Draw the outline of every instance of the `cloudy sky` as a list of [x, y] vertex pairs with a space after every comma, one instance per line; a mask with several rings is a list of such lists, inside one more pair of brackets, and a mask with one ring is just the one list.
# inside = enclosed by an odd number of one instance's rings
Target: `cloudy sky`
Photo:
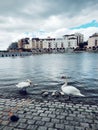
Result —
[[54, 37], [62, 37], [62, 35], [69, 34], [77, 32], [84, 34], [84, 39], [87, 40], [89, 36], [96, 32], [98, 32], [98, 0], [0, 0], [0, 50], [6, 50], [7, 48], [11, 43], [11, 42], [18, 41], [18, 39], [25, 37], [45, 37], [45, 38], [49, 36]]

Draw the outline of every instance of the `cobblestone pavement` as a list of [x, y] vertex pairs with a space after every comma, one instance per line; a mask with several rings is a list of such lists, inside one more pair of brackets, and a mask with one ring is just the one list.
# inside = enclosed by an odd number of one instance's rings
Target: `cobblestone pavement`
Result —
[[[0, 99], [0, 130], [98, 130], [98, 105], [91, 105], [79, 103], [72, 103], [62, 102], [54, 100], [50, 101], [44, 101], [29, 99], [20, 99], [16, 98], [18, 99]], [[19, 117], [19, 120], [16, 122], [12, 122], [10, 119], [9, 112], [11, 112]]]

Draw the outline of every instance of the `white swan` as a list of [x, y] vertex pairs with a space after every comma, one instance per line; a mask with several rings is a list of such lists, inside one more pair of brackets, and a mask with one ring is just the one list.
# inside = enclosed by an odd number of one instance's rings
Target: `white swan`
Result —
[[[71, 96], [69, 95], [82, 96], [86, 96], [82, 94], [81, 94], [79, 89], [78, 89], [73, 86], [67, 85], [67, 77], [63, 78], [65, 79], [65, 81], [64, 85], [61, 86], [61, 89], [63, 93], [68, 95]], [[70, 97], [69, 96], [69, 98], [70, 98]]]
[[26, 91], [26, 88], [30, 87], [31, 83], [32, 83], [31, 80], [27, 79], [26, 81], [18, 83], [19, 84], [16, 84], [17, 87], [21, 89]]

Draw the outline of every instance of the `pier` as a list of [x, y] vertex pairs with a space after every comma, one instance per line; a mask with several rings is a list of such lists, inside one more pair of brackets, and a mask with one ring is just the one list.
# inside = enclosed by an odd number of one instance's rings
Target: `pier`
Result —
[[27, 56], [32, 55], [32, 52], [0, 52], [0, 57], [10, 57], [23, 56]]

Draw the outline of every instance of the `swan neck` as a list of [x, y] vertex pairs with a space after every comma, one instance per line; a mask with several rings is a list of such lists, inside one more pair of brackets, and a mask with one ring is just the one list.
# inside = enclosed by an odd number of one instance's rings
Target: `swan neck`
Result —
[[67, 79], [65, 79], [65, 84], [67, 87]]

